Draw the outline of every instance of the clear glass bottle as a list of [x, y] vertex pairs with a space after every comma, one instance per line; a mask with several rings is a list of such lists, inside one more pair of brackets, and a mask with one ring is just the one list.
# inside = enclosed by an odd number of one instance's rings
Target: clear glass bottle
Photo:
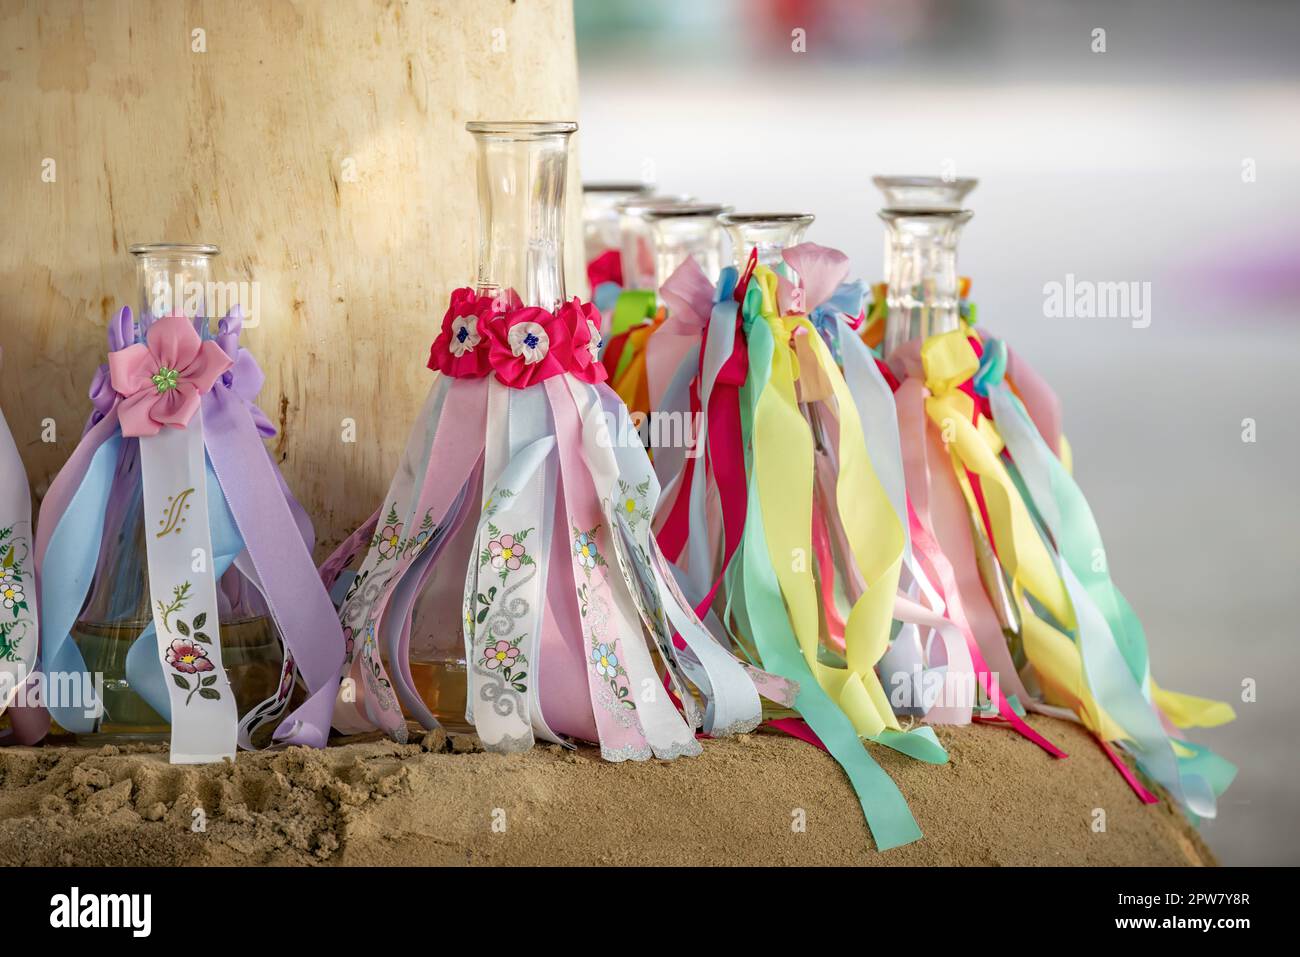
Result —
[[649, 197], [653, 192], [653, 187], [649, 184], [637, 182], [583, 182], [584, 256], [588, 263], [609, 250], [619, 250], [621, 245], [619, 204]]
[[653, 289], [656, 277], [652, 231], [645, 216], [655, 209], [694, 201], [693, 195], [653, 194], [649, 196], [619, 203], [616, 208], [619, 218], [621, 261], [625, 289]]
[[[122, 444], [107, 508], [99, 556], [88, 598], [72, 633], [90, 675], [102, 675], [103, 711], [94, 733], [77, 737], [86, 744], [98, 745], [115, 741], [166, 740], [169, 725], [132, 686], [127, 670], [127, 653], [153, 621], [150, 602], [140, 461], [139, 439], [127, 438]], [[261, 596], [232, 565], [218, 584], [218, 617], [223, 660], [241, 716], [274, 693], [280, 679], [282, 653], [280, 637]], [[155, 320], [171, 313], [202, 320], [204, 334], [210, 335], [212, 319], [206, 312], [212, 296], [211, 264], [220, 251], [214, 245], [156, 243], [129, 247], [135, 258], [140, 309], [135, 313], [141, 341]]]
[[[525, 305], [555, 310], [566, 298], [563, 268], [563, 226], [569, 138], [578, 126], [571, 122], [472, 122], [466, 125], [476, 140], [479, 211], [477, 291], [484, 296], [515, 292]], [[435, 575], [417, 599], [412, 612], [409, 664], [411, 675], [421, 699], [444, 727], [453, 731], [474, 731], [466, 721], [467, 666], [459, 600], [447, 601], [446, 589], [454, 589], [458, 596], [464, 575], [457, 576]], [[466, 521], [447, 545], [449, 554], [469, 554], [473, 549], [474, 517]]]
[[643, 216], [650, 229], [654, 263], [654, 287], [656, 291], [688, 257], [693, 257], [710, 280], [716, 281], [722, 267], [723, 233], [718, 217], [729, 211], [730, 207], [709, 203], [676, 203], [650, 209]]
[[[887, 316], [882, 349], [886, 358], [907, 341], [956, 330], [960, 324], [960, 293], [955, 251], [964, 225], [973, 214], [959, 205], [977, 183], [977, 179], [951, 180], [922, 177], [878, 177], [874, 180], [884, 193], [887, 203], [900, 203], [898, 207], [887, 206], [878, 213], [886, 225]], [[1019, 618], [1009, 583], [984, 529], [982, 517], [972, 512], [969, 517], [976, 562], [982, 582], [1019, 666], [1024, 663]]]
[[965, 197], [979, 184], [976, 178], [951, 178], [920, 176], [875, 176], [872, 181], [884, 196], [884, 208], [906, 210], [922, 209], [956, 211], [965, 208]]
[[962, 228], [972, 214], [965, 210], [919, 209], [886, 209], [878, 213], [887, 226], [889, 239], [887, 313], [883, 345], [884, 356], [888, 357], [899, 346], [908, 341], [958, 329], [960, 297], [956, 264], [956, 247]]
[[731, 238], [733, 263], [743, 273], [754, 250], [758, 253], [757, 262], [788, 278], [793, 278], [792, 271], [781, 256], [784, 250], [803, 241], [804, 234], [816, 218], [810, 213], [726, 213], [719, 220]]

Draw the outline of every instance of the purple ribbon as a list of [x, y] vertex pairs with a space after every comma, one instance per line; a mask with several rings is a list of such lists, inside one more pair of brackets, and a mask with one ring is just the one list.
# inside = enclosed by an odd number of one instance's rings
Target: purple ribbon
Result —
[[252, 401], [264, 378], [251, 354], [237, 345], [241, 323], [237, 312], [222, 320], [216, 340], [236, 362], [203, 400], [204, 439], [208, 455], [264, 591], [267, 603], [308, 689], [309, 699], [282, 722], [273, 736], [277, 742], [323, 747], [327, 742], [344, 655], [344, 639], [336, 611], [318, 575], [308, 546], [312, 538], [309, 522], [304, 530], [286, 495], [282, 480], [261, 440], [276, 431]]

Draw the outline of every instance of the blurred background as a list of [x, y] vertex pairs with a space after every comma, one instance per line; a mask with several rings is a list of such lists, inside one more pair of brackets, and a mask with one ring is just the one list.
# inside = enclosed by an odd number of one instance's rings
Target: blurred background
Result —
[[[1299, 562], [1300, 390], [1300, 178], [1300, 5], [1292, 3], [1122, 2], [903, 0], [575, 0], [581, 99], [581, 165], [584, 180], [650, 179], [663, 189], [732, 204], [738, 211], [797, 211], [817, 214], [808, 239], [846, 250], [861, 278], [880, 280], [883, 239], [873, 173], [978, 176], [958, 268], [972, 277], [980, 324], [1007, 338], [1059, 391], [1079, 478], [1104, 532], [1113, 575], [1145, 622], [1157, 680], [1165, 687], [1231, 701], [1239, 720], [1193, 736], [1237, 763], [1241, 772], [1203, 833], [1224, 864], [1300, 864], [1300, 828], [1296, 828], [1300, 639], [1291, 611]], [[1044, 287], [1069, 275], [1092, 282], [1151, 282], [1150, 326], [1136, 329], [1130, 320], [1045, 318]], [[1254, 683], [1256, 701], [1242, 701], [1244, 682]]]

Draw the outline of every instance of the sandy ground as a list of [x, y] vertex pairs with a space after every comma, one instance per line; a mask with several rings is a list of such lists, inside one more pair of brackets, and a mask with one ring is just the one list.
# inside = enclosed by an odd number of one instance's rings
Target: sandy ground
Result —
[[[875, 851], [847, 781], [833, 760], [815, 748], [778, 734], [762, 733], [706, 744], [703, 756], [671, 762], [608, 765], [591, 748], [569, 753], [553, 746], [510, 757], [483, 753], [474, 737], [432, 733], [403, 746], [384, 740], [353, 740], [318, 753], [305, 749], [241, 754], [234, 765], [171, 767], [161, 747], [93, 749], [53, 746], [0, 750], [0, 841], [9, 864], [198, 865], [802, 864], [807, 865], [1196, 865], [1216, 863], [1198, 836], [1168, 804], [1141, 806], [1092, 740], [1073, 725], [1038, 717], [1034, 725], [1071, 754], [1057, 762], [1003, 727], [938, 729], [953, 759], [947, 767], [926, 766], [878, 749], [878, 758], [900, 784], [927, 836], [917, 844], [883, 853]], [[1105, 812], [1105, 831], [1092, 830], [1097, 808]]]

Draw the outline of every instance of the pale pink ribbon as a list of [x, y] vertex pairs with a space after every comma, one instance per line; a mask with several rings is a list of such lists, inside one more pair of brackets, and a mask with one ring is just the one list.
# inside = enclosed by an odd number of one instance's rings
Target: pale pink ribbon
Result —
[[678, 369], [693, 347], [702, 344], [705, 329], [712, 311], [714, 287], [693, 257], [687, 257], [660, 287], [659, 294], [667, 309], [665, 321], [648, 339], [645, 346], [647, 390], [650, 410], [657, 410]]

